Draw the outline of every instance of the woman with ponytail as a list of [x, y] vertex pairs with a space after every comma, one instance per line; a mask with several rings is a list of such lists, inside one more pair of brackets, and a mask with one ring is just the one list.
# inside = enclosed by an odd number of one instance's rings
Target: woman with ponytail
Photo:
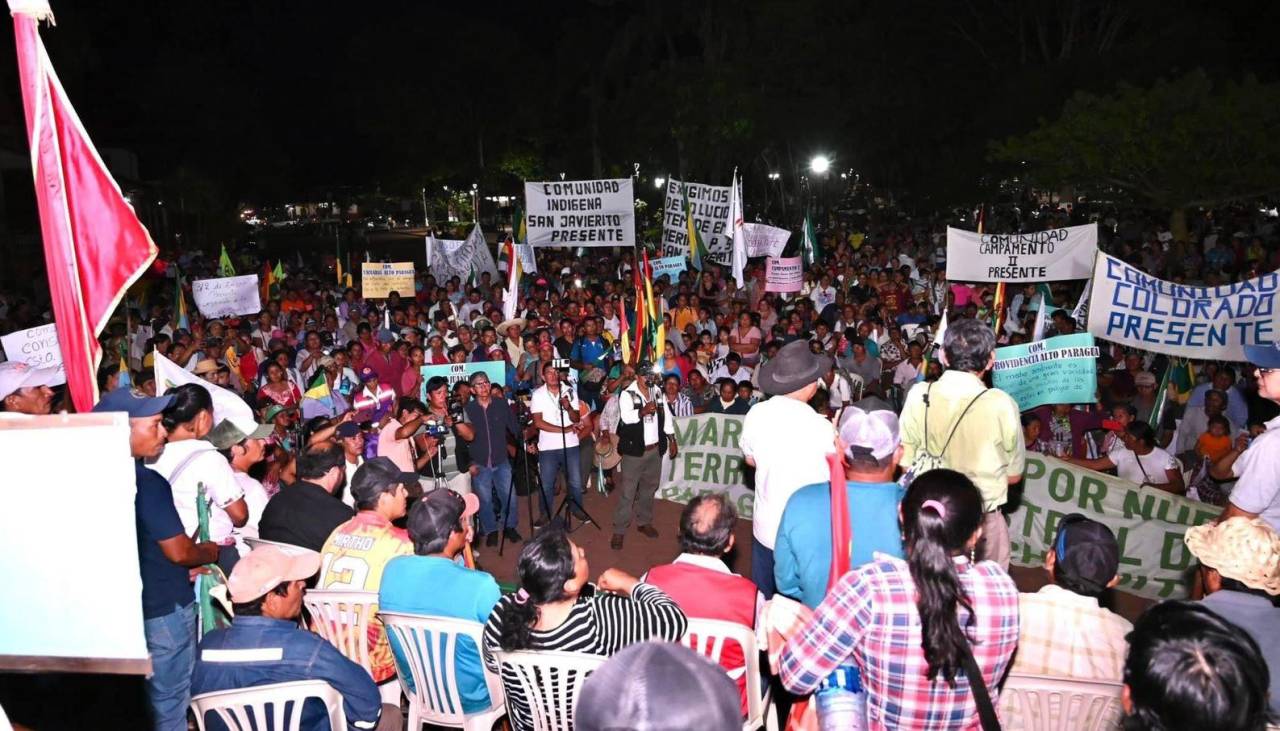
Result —
[[492, 671], [501, 673], [512, 727], [517, 731], [532, 729], [530, 709], [512, 670], [498, 668], [495, 651], [545, 650], [587, 653], [608, 656], [633, 643], [651, 639], [676, 641], [686, 633], [687, 617], [664, 592], [619, 570], [607, 569], [594, 584], [588, 582], [589, 567], [583, 549], [571, 541], [561, 530], [543, 530], [525, 544], [518, 559], [519, 590], [500, 599], [490, 615], [484, 634], [484, 659]]
[[996, 686], [1010, 664], [1018, 638], [1018, 592], [1012, 580], [995, 562], [971, 559], [982, 536], [983, 501], [975, 485], [961, 473], [940, 469], [922, 473], [909, 488], [900, 506], [905, 560], [877, 554], [876, 560], [846, 573], [820, 604], [811, 623], [786, 644], [780, 670], [784, 685], [795, 694], [811, 694], [840, 664], [851, 663], [858, 667], [867, 696], [867, 729], [980, 729], [979, 706], [965, 669], [970, 652], [994, 704]]

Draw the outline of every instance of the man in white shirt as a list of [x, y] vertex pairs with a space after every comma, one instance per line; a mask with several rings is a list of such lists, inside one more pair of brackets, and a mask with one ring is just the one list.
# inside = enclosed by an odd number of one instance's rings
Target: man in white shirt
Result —
[[834, 303], [836, 299], [836, 290], [831, 284], [831, 280], [829, 276], [825, 275], [820, 278], [818, 286], [815, 286], [809, 295], [810, 300], [812, 301], [816, 312], [820, 313], [829, 305]]
[[908, 345], [908, 357], [897, 365], [893, 373], [893, 384], [903, 390], [907, 390], [918, 381], [925, 367], [922, 355], [923, 349], [919, 342], [911, 341]]
[[355, 502], [351, 490], [352, 481], [357, 470], [364, 463], [365, 441], [364, 434], [356, 423], [348, 421], [339, 424], [335, 432], [338, 443], [342, 449], [344, 456], [345, 488], [342, 492], [341, 498], [343, 502], [354, 510]]
[[752, 573], [754, 581], [767, 599], [775, 593], [773, 547], [782, 513], [790, 496], [801, 487], [831, 479], [825, 455], [835, 452], [835, 433], [831, 423], [815, 412], [808, 404], [818, 388], [817, 381], [831, 366], [830, 357], [812, 353], [806, 341], [796, 340], [781, 348], [776, 355], [761, 367], [759, 375], [760, 387], [770, 398], [753, 406], [743, 421], [740, 443], [747, 464], [756, 468], [753, 516]]
[[169, 391], [175, 400], [164, 411], [162, 422], [170, 436], [160, 456], [147, 466], [165, 478], [171, 485], [176, 508], [187, 535], [193, 534], [198, 527], [197, 498], [201, 485], [209, 502], [209, 540], [220, 547], [219, 563], [228, 572], [238, 559], [233, 533], [234, 528], [245, 525], [248, 520], [248, 511], [243, 492], [228, 462], [206, 438], [213, 426], [212, 401], [208, 391], [196, 384], [185, 384]]
[[253, 428], [246, 432], [229, 419], [223, 419], [205, 438], [226, 457], [233, 471], [235, 481], [242, 491], [248, 514], [245, 524], [232, 530], [237, 550], [241, 557], [249, 553], [250, 547], [246, 539], [258, 539], [258, 522], [270, 497], [262, 483], [248, 474], [249, 470], [265, 458], [265, 440], [274, 431], [271, 424], [251, 424]]
[[554, 488], [557, 477], [563, 467], [570, 496], [572, 514], [580, 520], [590, 520], [583, 508], [583, 484], [579, 451], [579, 437], [590, 431], [589, 408], [580, 400], [569, 385], [562, 383], [562, 376], [552, 360], [541, 364], [544, 383], [531, 394], [530, 408], [538, 433], [539, 471], [542, 493], [541, 508], [543, 512], [536, 525], [546, 525], [554, 508]]
[[636, 378], [618, 396], [620, 419], [617, 429], [619, 451], [623, 456], [620, 482], [621, 496], [614, 514], [614, 531], [610, 545], [615, 551], [622, 548], [626, 530], [630, 524], [632, 508], [634, 502], [638, 532], [650, 538], [657, 538], [658, 532], [652, 525], [654, 500], [661, 476], [662, 453], [666, 452], [674, 459], [677, 452], [673, 422], [667, 415], [665, 408], [659, 408], [659, 398], [644, 379]]
[[709, 380], [714, 383], [722, 378], [729, 378], [738, 383], [751, 380], [752, 373], [751, 369], [741, 365], [741, 356], [735, 352], [730, 352], [725, 359], [724, 364], [715, 369], [711, 375]]
[[610, 300], [606, 300], [603, 305], [603, 312], [602, 314], [604, 330], [610, 334], [612, 339], [616, 341], [620, 333], [620, 322], [619, 317], [615, 310], [614, 303]]

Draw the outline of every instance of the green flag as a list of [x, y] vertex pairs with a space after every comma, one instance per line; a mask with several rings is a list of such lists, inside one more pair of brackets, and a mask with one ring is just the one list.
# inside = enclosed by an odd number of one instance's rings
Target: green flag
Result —
[[222, 244], [219, 262], [219, 277], [232, 277], [236, 276], [235, 269], [226, 249], [225, 244]]
[[276, 283], [282, 282], [286, 275], [282, 267], [282, 262], [278, 260], [273, 271], [273, 278]]
[[821, 248], [815, 233], [810, 214], [806, 211], [802, 233], [802, 247], [801, 251], [803, 260], [803, 264], [807, 267], [811, 266], [822, 257]]
[[703, 268], [703, 260], [709, 256], [709, 252], [694, 222], [687, 192], [687, 185], [682, 185], [683, 207], [685, 218], [685, 225], [689, 246], [689, 258], [693, 267], [700, 272]]

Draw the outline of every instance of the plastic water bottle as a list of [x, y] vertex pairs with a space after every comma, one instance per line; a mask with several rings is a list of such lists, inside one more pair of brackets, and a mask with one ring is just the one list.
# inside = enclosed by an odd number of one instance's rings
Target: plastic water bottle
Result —
[[832, 672], [815, 694], [816, 712], [819, 728], [823, 731], [863, 731], [866, 727], [866, 694], [862, 687], [858, 668], [852, 665], [842, 665]]

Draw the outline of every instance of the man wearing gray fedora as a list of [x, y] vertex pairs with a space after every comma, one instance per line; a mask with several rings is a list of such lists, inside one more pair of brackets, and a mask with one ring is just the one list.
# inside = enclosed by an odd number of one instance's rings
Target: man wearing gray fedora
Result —
[[826, 455], [835, 452], [835, 432], [831, 423], [808, 404], [818, 388], [817, 381], [831, 367], [831, 357], [811, 352], [806, 340], [796, 340], [781, 348], [776, 355], [761, 367], [758, 374], [760, 389], [771, 397], [751, 407], [744, 419], [740, 443], [746, 462], [756, 470], [753, 511], [752, 578], [767, 600], [775, 593], [773, 549], [782, 514], [790, 496], [803, 486], [829, 480]]

